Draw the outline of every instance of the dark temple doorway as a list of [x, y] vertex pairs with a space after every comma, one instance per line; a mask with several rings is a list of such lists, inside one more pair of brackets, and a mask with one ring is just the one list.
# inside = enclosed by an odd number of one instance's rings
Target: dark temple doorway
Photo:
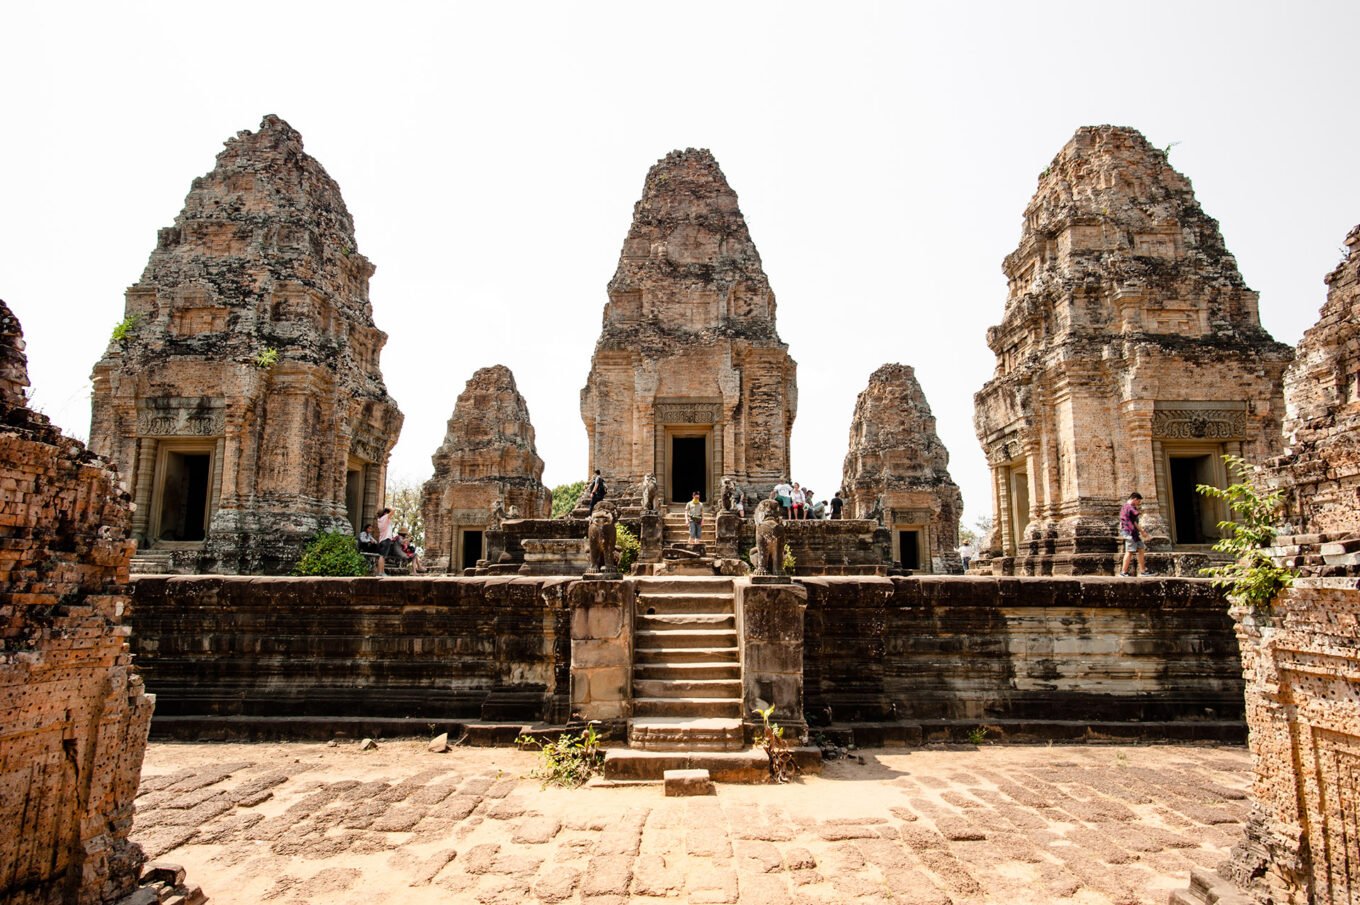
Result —
[[1195, 490], [1198, 484], [1213, 484], [1212, 460], [1209, 455], [1198, 456], [1170, 457], [1169, 462], [1175, 544], [1207, 544], [1216, 539], [1206, 522], [1205, 499]]
[[700, 492], [701, 500], [707, 501], [706, 436], [672, 436], [671, 441], [670, 471], [671, 475], [671, 502], [688, 502], [696, 490]]
[[209, 454], [181, 453], [171, 452], [166, 457], [162, 493], [159, 539], [174, 541], [200, 541], [205, 538], [211, 458]]
[[462, 552], [461, 563], [463, 569], [474, 568], [483, 555], [483, 532], [479, 530], [465, 530], [462, 535]]
[[899, 531], [900, 560], [902, 568], [908, 570], [921, 570], [920, 551], [920, 531], [912, 530]]

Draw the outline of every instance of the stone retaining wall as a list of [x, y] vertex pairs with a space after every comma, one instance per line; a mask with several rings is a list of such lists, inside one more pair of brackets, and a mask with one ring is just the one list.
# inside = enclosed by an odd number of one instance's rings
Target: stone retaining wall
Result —
[[[784, 688], [803, 687], [808, 722], [845, 724], [907, 741], [961, 727], [992, 726], [996, 735], [1082, 736], [1101, 731], [1131, 737], [1242, 737], [1242, 678], [1231, 621], [1217, 592], [1200, 580], [1010, 579], [959, 577], [862, 577], [796, 578], [807, 594], [802, 675], [767, 679], [777, 704]], [[517, 577], [308, 579], [145, 576], [136, 580], [132, 612], [135, 650], [149, 688], [158, 693], [160, 728], [189, 717], [283, 718], [415, 718], [419, 720], [565, 721], [572, 710], [583, 711], [605, 700], [610, 675], [578, 675], [575, 702], [570, 705], [572, 641], [627, 644], [591, 621], [583, 609], [572, 633], [575, 579]]]
[[1243, 702], [1237, 647], [1225, 600], [1204, 580], [1143, 580], [1051, 578], [1006, 579], [932, 576], [903, 578], [801, 578], [808, 595], [804, 680], [806, 716], [812, 725], [886, 721], [922, 725], [926, 735], [962, 735], [976, 727], [987, 728], [990, 736], [1080, 737], [1103, 733], [1155, 737], [1242, 737]]
[[157, 718], [203, 716], [238, 717], [359, 717], [512, 720], [565, 720], [570, 630], [564, 578], [234, 578], [199, 576], [142, 576], [133, 581], [133, 648], [149, 688], [161, 692]]

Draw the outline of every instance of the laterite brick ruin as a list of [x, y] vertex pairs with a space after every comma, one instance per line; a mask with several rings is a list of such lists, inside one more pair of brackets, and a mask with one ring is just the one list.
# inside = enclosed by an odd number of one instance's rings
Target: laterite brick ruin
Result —
[[1163, 571], [1195, 575], [1225, 513], [1220, 506], [1195, 494], [1196, 483], [1227, 486], [1222, 454], [1234, 454], [1259, 464], [1278, 452], [1283, 409], [1281, 379], [1292, 353], [1260, 326], [1256, 293], [1247, 288], [1214, 220], [1202, 212], [1188, 180], [1169, 165], [1166, 155], [1133, 129], [1103, 126], [1080, 128], [1047, 168], [1027, 209], [1019, 246], [1003, 262], [1009, 289], [1002, 321], [986, 334], [997, 360], [996, 373], [976, 396], [975, 426], [992, 471], [994, 528], [978, 567], [996, 574], [1112, 574], [1120, 503], [1135, 489], [1144, 496], [1143, 525], [1153, 540], [1150, 564]]
[[93, 905], [117, 900], [135, 890], [144, 861], [142, 850], [128, 839], [154, 701], [131, 664], [126, 623], [130, 508], [114, 469], [26, 406], [27, 369], [20, 326], [7, 305], [0, 303], [0, 613], [0, 827], [0, 900], [13, 905]]
[[124, 336], [115, 336], [95, 369], [90, 448], [116, 462], [136, 502], [132, 526], [142, 570], [256, 574], [288, 572], [310, 538], [324, 531], [355, 532], [383, 501], [388, 458], [403, 421], [382, 380], [378, 359], [387, 336], [374, 326], [367, 288], [375, 267], [356, 248], [353, 224], [337, 184], [303, 148], [301, 136], [279, 117], [266, 116], [257, 132], [242, 132], [227, 142], [212, 172], [196, 180], [174, 225], [162, 230], [141, 280], [126, 291]]

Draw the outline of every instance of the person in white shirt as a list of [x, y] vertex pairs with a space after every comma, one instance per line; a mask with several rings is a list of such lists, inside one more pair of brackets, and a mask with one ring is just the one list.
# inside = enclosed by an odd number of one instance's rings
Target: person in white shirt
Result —
[[699, 541], [701, 537], [703, 512], [703, 505], [699, 491], [695, 491], [691, 500], [685, 508], [688, 524], [690, 541], [695, 542]]
[[971, 560], [976, 554], [976, 549], [971, 542], [964, 542], [958, 549], [964, 572], [968, 571]]
[[791, 496], [792, 514], [792, 518], [796, 520], [805, 518], [805, 509], [806, 497], [804, 492], [799, 483], [795, 482], [792, 487]]
[[385, 562], [393, 544], [395, 533], [392, 523], [392, 509], [384, 507], [378, 514], [377, 522], [379, 546], [378, 550], [379, 556], [376, 568], [376, 577], [382, 577], [385, 573]]
[[786, 518], [789, 516], [793, 488], [786, 479], [775, 485], [773, 491], [775, 498], [780, 505], [782, 509], [781, 517]]

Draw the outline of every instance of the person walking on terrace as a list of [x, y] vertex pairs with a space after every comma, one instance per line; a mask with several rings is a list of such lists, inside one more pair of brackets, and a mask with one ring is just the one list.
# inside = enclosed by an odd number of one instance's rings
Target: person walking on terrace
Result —
[[606, 487], [599, 469], [595, 469], [593, 477], [589, 485], [590, 499], [590, 511], [592, 512], [596, 505], [603, 500], [606, 494]]
[[1136, 491], [1131, 493], [1127, 501], [1121, 508], [1119, 520], [1124, 552], [1120, 577], [1131, 577], [1129, 569], [1133, 555], [1137, 553], [1138, 573], [1139, 577], [1146, 573], [1146, 532], [1140, 526], [1142, 495]]
[[698, 542], [701, 536], [703, 509], [699, 491], [695, 491], [691, 500], [685, 507], [690, 541]]

